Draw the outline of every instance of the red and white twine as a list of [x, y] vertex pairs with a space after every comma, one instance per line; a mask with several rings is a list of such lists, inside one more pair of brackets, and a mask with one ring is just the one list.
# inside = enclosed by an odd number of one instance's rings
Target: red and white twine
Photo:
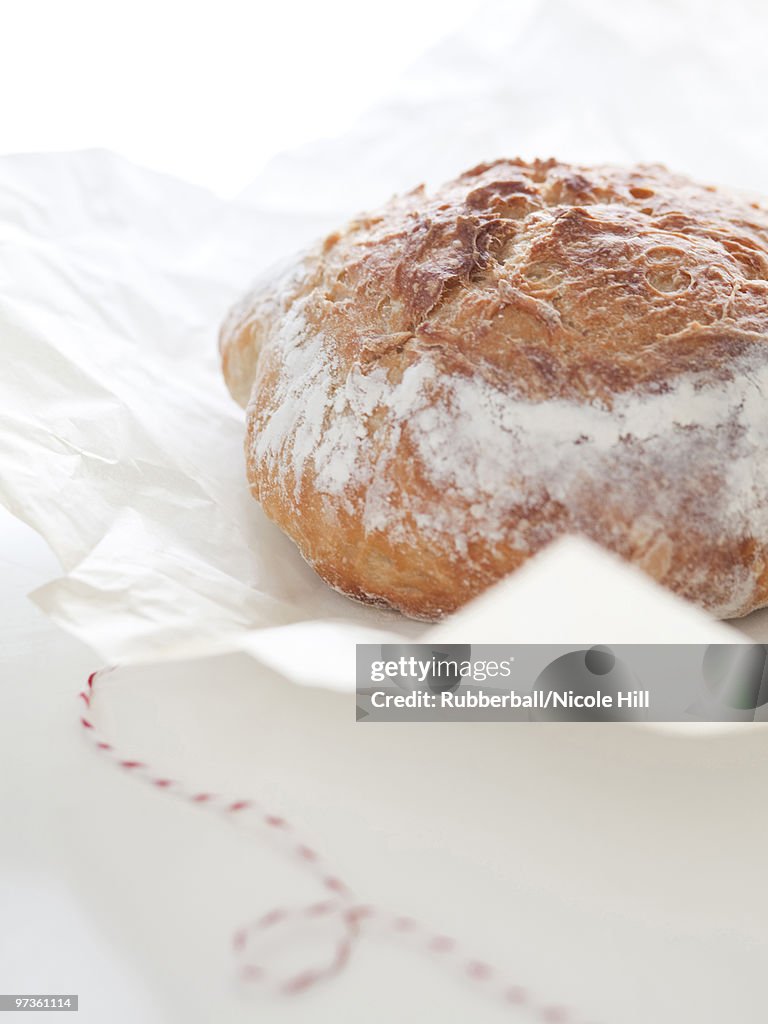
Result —
[[[197, 806], [221, 813], [231, 821], [256, 823], [282, 838], [288, 855], [306, 872], [310, 872], [326, 895], [324, 899], [297, 908], [276, 907], [234, 933], [233, 948], [239, 962], [239, 975], [244, 981], [265, 984], [284, 995], [294, 995], [338, 974], [345, 968], [355, 945], [366, 927], [372, 925], [414, 945], [450, 964], [455, 972], [471, 980], [489, 996], [543, 1024], [579, 1024], [575, 1016], [561, 1006], [548, 1005], [536, 1000], [526, 987], [509, 983], [491, 964], [466, 954], [454, 938], [434, 932], [411, 917], [399, 915], [360, 902], [355, 893], [327, 865], [316, 849], [303, 842], [293, 827], [285, 818], [266, 809], [253, 799], [233, 799], [192, 788], [177, 780], [156, 773], [146, 762], [126, 757], [101, 736], [94, 722], [95, 683], [114, 669], [108, 668], [90, 674], [86, 687], [79, 695], [86, 709], [80, 720], [83, 730], [99, 752], [118, 767], [151, 786]], [[304, 924], [320, 920], [334, 920], [338, 925], [338, 936], [326, 961], [284, 976], [252, 958], [251, 947], [255, 939], [268, 937], [268, 933], [279, 925]]]

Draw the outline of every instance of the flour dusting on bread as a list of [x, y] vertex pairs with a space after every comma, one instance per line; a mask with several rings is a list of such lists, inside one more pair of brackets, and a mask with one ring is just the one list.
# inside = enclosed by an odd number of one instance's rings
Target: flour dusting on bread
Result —
[[553, 162], [505, 161], [469, 172], [430, 198], [418, 190], [357, 221], [248, 297], [222, 329], [222, 346], [228, 381], [237, 398], [249, 394], [247, 462], [253, 492], [326, 580], [346, 592], [431, 619], [453, 609], [565, 531], [584, 533], [640, 565], [662, 582], [724, 617], [768, 603], [768, 218], [763, 208], [654, 168], [575, 168]]

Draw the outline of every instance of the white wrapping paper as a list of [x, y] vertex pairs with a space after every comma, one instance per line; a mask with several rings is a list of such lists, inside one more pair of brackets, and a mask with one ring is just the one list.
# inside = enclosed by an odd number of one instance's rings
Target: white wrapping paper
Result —
[[[202, 190], [138, 169], [102, 152], [68, 156], [5, 158], [0, 166], [0, 214], [4, 227], [0, 323], [4, 360], [0, 401], [3, 440], [2, 493], [9, 508], [47, 538], [67, 574], [34, 594], [38, 605], [109, 660], [123, 662], [188, 657], [242, 649], [251, 631], [312, 621], [331, 621], [358, 634], [387, 627], [396, 618], [364, 608], [330, 591], [300, 559], [292, 545], [262, 515], [248, 493], [244, 478], [242, 414], [226, 393], [218, 367], [215, 332], [225, 310], [258, 268], [295, 242], [281, 224], [214, 199]], [[294, 636], [280, 639], [282, 648], [302, 643]]]
[[568, 160], [659, 160], [703, 178], [758, 190], [768, 179], [768, 142], [755, 129], [763, 120], [768, 71], [761, 49], [767, 15], [746, 1], [721, 8], [699, 3], [608, 4], [590, 0], [553, 0], [541, 3], [493, 4], [459, 37], [439, 44], [399, 87], [390, 103], [372, 113], [349, 136], [276, 159], [240, 199], [226, 203], [204, 190], [142, 169], [104, 152], [0, 159], [0, 432], [0, 500], [45, 537], [62, 563], [63, 575], [34, 594], [37, 605], [111, 662], [156, 661], [246, 649], [305, 684], [346, 685], [352, 642], [419, 635], [424, 626], [350, 602], [326, 588], [250, 498], [244, 481], [241, 412], [227, 396], [218, 367], [215, 335], [225, 310], [259, 272], [355, 211], [425, 179], [433, 182], [497, 155], [557, 155]]

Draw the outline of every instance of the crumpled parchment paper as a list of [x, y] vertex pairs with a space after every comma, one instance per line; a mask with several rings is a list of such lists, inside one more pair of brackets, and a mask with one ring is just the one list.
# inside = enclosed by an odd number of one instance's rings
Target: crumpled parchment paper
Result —
[[226, 394], [218, 366], [216, 335], [223, 314], [258, 273], [354, 213], [422, 180], [436, 182], [472, 164], [501, 155], [557, 155], [568, 160], [660, 160], [702, 178], [757, 190], [768, 181], [768, 144], [762, 129], [768, 70], [761, 47], [767, 15], [746, 0], [722, 7], [695, 2], [632, 4], [593, 0], [493, 3], [461, 35], [438, 44], [393, 91], [392, 101], [371, 112], [346, 138], [317, 144], [274, 160], [247, 192], [234, 202], [102, 152], [0, 158], [0, 500], [44, 537], [60, 559], [64, 574], [32, 595], [42, 609], [111, 662], [156, 661], [248, 649], [301, 682], [339, 685], [354, 642], [415, 638], [424, 625], [350, 602], [324, 585], [250, 498], [243, 475], [243, 415]]

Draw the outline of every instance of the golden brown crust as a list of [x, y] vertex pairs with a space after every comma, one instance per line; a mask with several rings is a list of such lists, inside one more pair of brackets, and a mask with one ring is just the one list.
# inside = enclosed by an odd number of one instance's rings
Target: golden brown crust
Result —
[[222, 359], [230, 391], [248, 409], [247, 470], [254, 495], [326, 580], [345, 593], [430, 619], [452, 611], [565, 531], [585, 534], [639, 565], [664, 584], [720, 615], [741, 614], [768, 603], [768, 213], [757, 203], [698, 185], [659, 166], [582, 168], [555, 162], [510, 160], [477, 167], [428, 196], [422, 187], [355, 221], [245, 299], [222, 328]]

